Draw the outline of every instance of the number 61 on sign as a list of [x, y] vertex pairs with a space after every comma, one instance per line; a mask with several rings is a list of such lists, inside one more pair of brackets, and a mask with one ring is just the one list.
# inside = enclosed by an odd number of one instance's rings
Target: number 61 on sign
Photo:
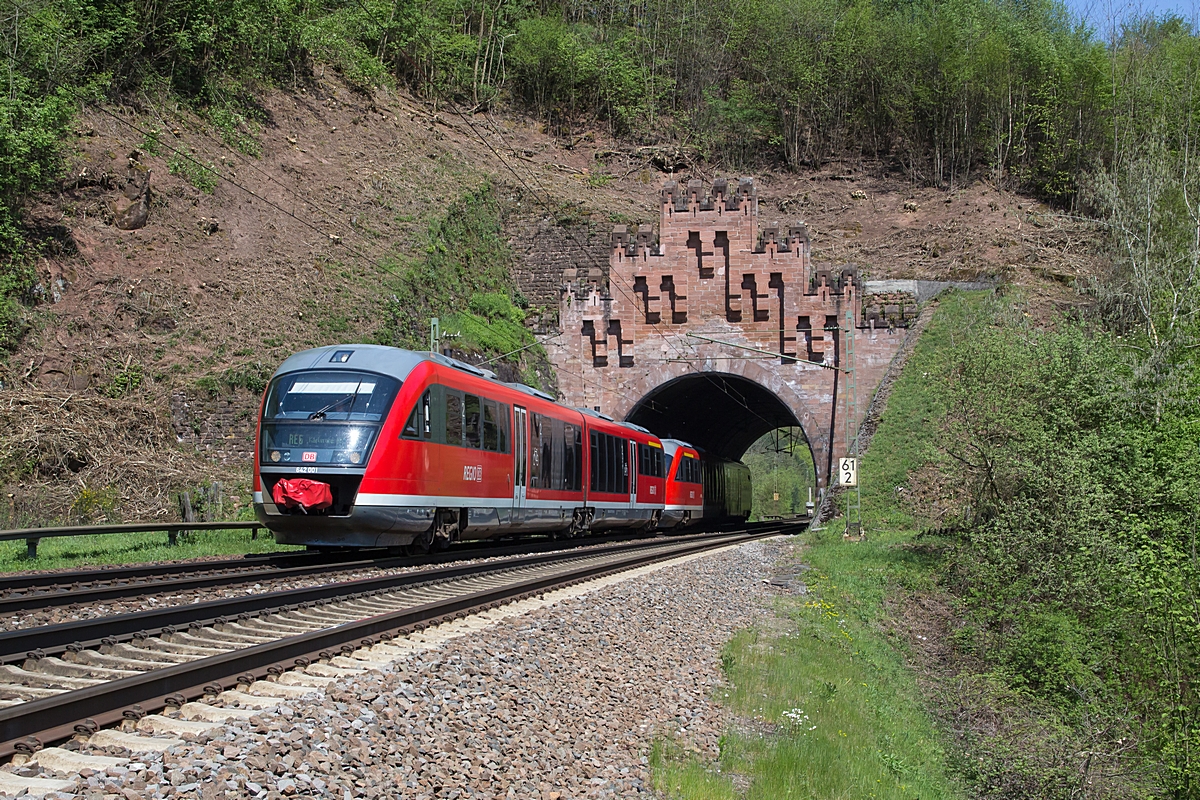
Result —
[[838, 483], [843, 486], [853, 487], [857, 485], [857, 458], [840, 458], [838, 473], [839, 478]]

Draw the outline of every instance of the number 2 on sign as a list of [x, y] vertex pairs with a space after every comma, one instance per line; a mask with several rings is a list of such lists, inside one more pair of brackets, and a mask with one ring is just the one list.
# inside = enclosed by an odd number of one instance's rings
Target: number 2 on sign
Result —
[[843, 458], [839, 460], [839, 483], [844, 486], [852, 487], [857, 485], [857, 458]]

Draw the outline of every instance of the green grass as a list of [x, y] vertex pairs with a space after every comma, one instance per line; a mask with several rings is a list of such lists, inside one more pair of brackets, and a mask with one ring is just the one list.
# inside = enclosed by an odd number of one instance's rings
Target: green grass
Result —
[[683, 797], [692, 800], [734, 800], [739, 796], [728, 775], [721, 772], [719, 766], [702, 764], [691, 754], [667, 739], [659, 739], [654, 742], [650, 756], [654, 787], [659, 793], [669, 797]]
[[893, 591], [934, 589], [937, 582], [936, 542], [926, 537], [919, 548], [909, 546], [923, 524], [898, 502], [897, 487], [906, 485], [911, 471], [933, 460], [941, 415], [935, 380], [956, 338], [965, 334], [987, 294], [949, 294], [943, 301], [896, 384], [880, 426], [860, 465], [865, 542], [843, 541], [841, 518], [803, 536], [799, 559], [811, 569], [800, 574], [809, 592], [777, 600], [775, 626], [741, 631], [727, 644], [723, 657], [728, 686], [717, 696], [736, 719], [723, 739], [719, 762], [707, 765], [666, 739], [656, 746], [651, 759], [656, 789], [672, 798], [818, 799], [887, 798], [902, 800], [961, 797], [962, 790], [948, 773], [945, 739], [928, 714], [914, 676], [904, 661], [903, 646], [885, 633], [885, 600]]
[[277, 545], [269, 531], [259, 530], [258, 539], [252, 540], [250, 530], [199, 531], [179, 536], [177, 546], [169, 546], [167, 532], [44, 538], [40, 541], [36, 559], [27, 559], [25, 540], [0, 543], [0, 572], [55, 569], [96, 565], [116, 565], [198, 558], [211, 556], [290, 551], [302, 549], [294, 546]]
[[[670, 796], [683, 798], [744, 797], [750, 800], [782, 798], [955, 798], [960, 794], [947, 775], [941, 736], [926, 713], [912, 674], [904, 664], [900, 652], [880, 630], [883, 597], [890, 585], [925, 580], [926, 565], [918, 557], [888, 541], [845, 543], [835, 530], [806, 535], [805, 561], [814, 568], [804, 574], [810, 592], [781, 599], [775, 607], [780, 623], [775, 630], [744, 629], [728, 643], [723, 658], [729, 684], [719, 698], [740, 720], [723, 738], [719, 765], [705, 765], [693, 759], [659, 755], [656, 785]], [[742, 775], [750, 783], [744, 793], [735, 792], [731, 774]]]

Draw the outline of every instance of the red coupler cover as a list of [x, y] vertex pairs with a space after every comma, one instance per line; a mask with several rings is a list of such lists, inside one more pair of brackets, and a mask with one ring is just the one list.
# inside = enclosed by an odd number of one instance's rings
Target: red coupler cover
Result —
[[301, 507], [303, 511], [328, 509], [332, 504], [332, 498], [329, 484], [304, 478], [295, 479], [281, 479], [275, 485], [272, 492], [273, 499], [276, 504], [285, 508]]

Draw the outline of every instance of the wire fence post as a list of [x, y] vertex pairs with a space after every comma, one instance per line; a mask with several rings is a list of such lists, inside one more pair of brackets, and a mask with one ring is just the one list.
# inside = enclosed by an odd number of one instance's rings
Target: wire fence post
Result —
[[[195, 522], [195, 511], [191, 499], [190, 492], [184, 491], [179, 494], [179, 502], [182, 522]], [[173, 529], [168, 531], [168, 542], [169, 546], [177, 546], [179, 531]]]

